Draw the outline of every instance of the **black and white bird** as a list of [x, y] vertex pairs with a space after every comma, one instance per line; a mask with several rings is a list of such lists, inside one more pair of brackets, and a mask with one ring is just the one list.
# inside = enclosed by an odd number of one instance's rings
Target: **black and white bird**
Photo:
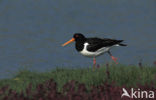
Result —
[[124, 44], [120, 43], [124, 40], [119, 40], [104, 38], [86, 38], [83, 34], [79, 33], [75, 33], [73, 36], [73, 38], [67, 42], [62, 45], [63, 46], [64, 46], [70, 43], [75, 41], [75, 47], [78, 52], [84, 56], [91, 57], [93, 57], [93, 63], [94, 67], [96, 65], [96, 61], [95, 57], [99, 56], [106, 52], [110, 55], [113, 61], [117, 63], [117, 58], [113, 56], [112, 55], [110, 51], [111, 48], [117, 46], [126, 46], [126, 44]]

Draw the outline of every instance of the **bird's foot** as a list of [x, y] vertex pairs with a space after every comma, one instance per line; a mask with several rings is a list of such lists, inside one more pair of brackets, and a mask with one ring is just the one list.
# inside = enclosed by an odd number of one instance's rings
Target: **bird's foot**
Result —
[[116, 57], [112, 56], [111, 55], [112, 60], [117, 64], [118, 64], [117, 59]]

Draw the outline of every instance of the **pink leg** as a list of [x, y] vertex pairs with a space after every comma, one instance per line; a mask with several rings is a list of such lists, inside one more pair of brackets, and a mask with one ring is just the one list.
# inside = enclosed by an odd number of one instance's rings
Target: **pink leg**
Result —
[[93, 61], [93, 69], [95, 69], [96, 64], [96, 60], [94, 56]]
[[117, 59], [116, 57], [112, 56], [111, 55], [112, 60], [117, 64], [118, 64]]
[[111, 57], [113, 61], [117, 64], [118, 64], [117, 59], [116, 57], [112, 56], [111, 52], [109, 50], [108, 53]]

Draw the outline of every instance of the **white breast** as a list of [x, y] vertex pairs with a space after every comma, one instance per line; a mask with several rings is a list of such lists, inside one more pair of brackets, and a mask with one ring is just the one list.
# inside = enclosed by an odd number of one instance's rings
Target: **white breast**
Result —
[[106, 52], [111, 48], [109, 47], [104, 47], [94, 52], [87, 51], [87, 47], [89, 44], [88, 43], [84, 43], [84, 47], [82, 51], [80, 53], [85, 56], [90, 57], [95, 57], [100, 55]]

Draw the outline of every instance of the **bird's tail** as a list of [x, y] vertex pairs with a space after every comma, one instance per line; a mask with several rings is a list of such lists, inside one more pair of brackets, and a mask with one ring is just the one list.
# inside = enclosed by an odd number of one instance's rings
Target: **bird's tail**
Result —
[[127, 46], [127, 44], [122, 44], [121, 42], [125, 41], [123, 40], [118, 40], [118, 45], [121, 46]]
[[119, 46], [128, 46], [125, 44], [121, 44], [120, 42]]

